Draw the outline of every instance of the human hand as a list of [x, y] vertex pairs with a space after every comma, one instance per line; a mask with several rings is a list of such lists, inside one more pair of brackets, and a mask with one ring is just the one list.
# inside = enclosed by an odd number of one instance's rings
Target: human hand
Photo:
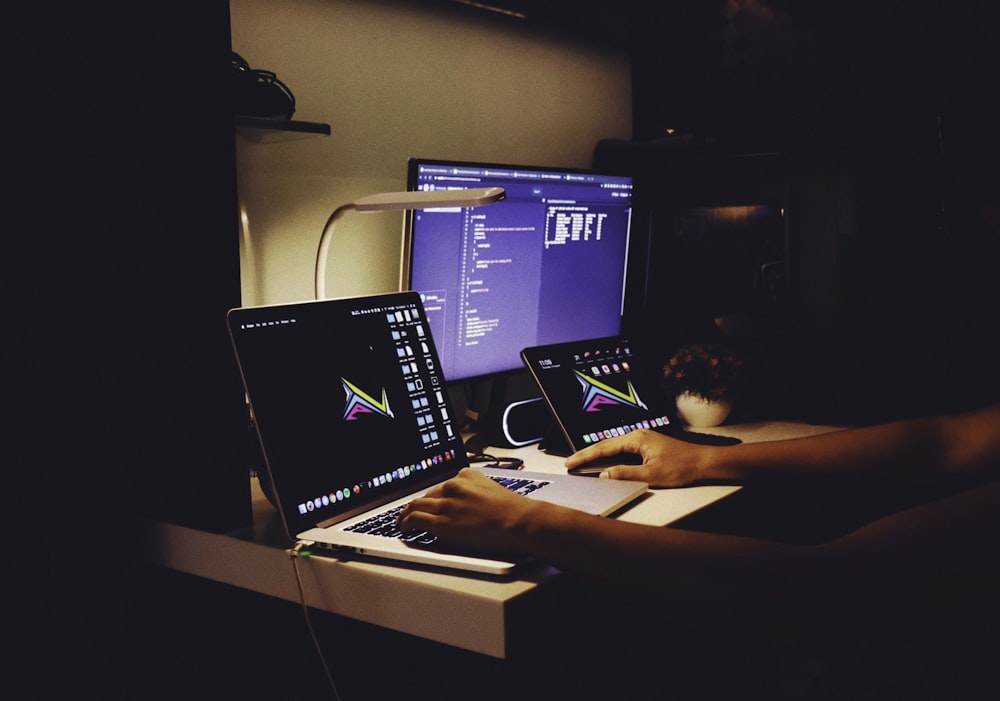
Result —
[[569, 456], [564, 465], [570, 469], [581, 466], [593, 461], [627, 453], [642, 456], [642, 465], [621, 465], [609, 467], [601, 473], [602, 478], [644, 481], [653, 487], [681, 487], [706, 478], [705, 471], [713, 447], [693, 444], [666, 436], [650, 430], [640, 430], [600, 441]]
[[541, 503], [511, 492], [477, 470], [465, 468], [453, 478], [433, 488], [422, 496], [411, 501], [400, 515], [399, 526], [402, 531], [413, 530], [427, 531], [450, 543], [478, 549], [497, 550], [516, 549], [518, 538], [516, 527], [530, 511]]

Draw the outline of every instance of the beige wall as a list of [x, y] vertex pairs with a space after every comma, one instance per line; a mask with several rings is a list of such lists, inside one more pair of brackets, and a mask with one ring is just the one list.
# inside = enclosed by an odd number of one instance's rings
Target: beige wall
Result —
[[[252, 67], [274, 71], [298, 99], [295, 119], [329, 123], [331, 136], [260, 145], [237, 139], [240, 193], [244, 211], [242, 262], [244, 304], [264, 304], [311, 298], [315, 249], [325, 220], [335, 206], [372, 192], [405, 190], [407, 159], [411, 156], [574, 167], [590, 167], [594, 145], [599, 139], [631, 137], [631, 82], [628, 56], [602, 48], [591, 48], [537, 32], [514, 20], [494, 21], [489, 14], [387, 0], [231, 0], [232, 46]], [[338, 224], [327, 275], [329, 297], [397, 290], [401, 247], [401, 213], [350, 214]]]

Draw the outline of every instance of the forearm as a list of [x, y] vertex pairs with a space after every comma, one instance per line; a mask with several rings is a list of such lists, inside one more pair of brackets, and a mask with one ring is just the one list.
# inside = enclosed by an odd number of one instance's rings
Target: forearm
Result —
[[961, 475], [995, 469], [1000, 449], [1000, 409], [991, 409], [958, 416], [907, 420], [785, 441], [746, 444], [707, 451], [702, 472], [706, 478], [749, 482], [776, 479], [826, 479], [844, 481], [902, 479], [911, 482], [933, 483]]
[[901, 422], [775, 442], [747, 443], [721, 450], [714, 450], [708, 458], [704, 473], [709, 478], [750, 482], [777, 479], [824, 479], [849, 480], [855, 477], [866, 480], [879, 479], [899, 470], [930, 472], [932, 466], [940, 463], [940, 447], [930, 428], [914, 422]]
[[526, 512], [512, 533], [518, 546], [569, 574], [591, 581], [633, 604], [693, 623], [761, 632], [828, 631], [875, 625], [877, 620], [894, 621], [946, 619], [958, 609], [993, 604], [1000, 581], [994, 548], [1000, 529], [995, 507], [1000, 494], [1000, 484], [994, 483], [925, 505], [890, 515], [837, 540], [820, 545], [799, 546], [765, 540], [632, 524], [542, 504]]
[[636, 606], [701, 625], [725, 625], [758, 630], [764, 627], [789, 628], [810, 605], [804, 594], [815, 587], [802, 586], [808, 572], [814, 571], [813, 554], [807, 548], [762, 540], [647, 526], [593, 516], [546, 504], [538, 504], [526, 522], [518, 525], [514, 537], [519, 547], [568, 574], [582, 578]]

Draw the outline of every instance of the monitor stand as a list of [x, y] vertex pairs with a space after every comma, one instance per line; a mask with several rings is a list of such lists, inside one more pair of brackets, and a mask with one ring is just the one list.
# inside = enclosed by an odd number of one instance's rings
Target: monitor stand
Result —
[[471, 453], [482, 453], [487, 446], [507, 448], [517, 448], [541, 442], [550, 432], [553, 422], [547, 406], [542, 398], [537, 396], [509, 401], [508, 377], [492, 378], [487, 408], [479, 416], [477, 433], [466, 441], [466, 450]]

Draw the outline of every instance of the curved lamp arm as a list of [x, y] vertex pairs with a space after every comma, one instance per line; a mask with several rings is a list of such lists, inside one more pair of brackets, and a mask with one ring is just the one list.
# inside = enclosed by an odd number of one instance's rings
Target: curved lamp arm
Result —
[[314, 284], [315, 299], [321, 299], [325, 297], [326, 284], [325, 271], [333, 229], [337, 220], [348, 211], [356, 209], [355, 203], [349, 203], [336, 208], [326, 222], [320, 240], [315, 263]]
[[366, 196], [352, 203], [342, 205], [334, 210], [325, 224], [318, 247], [315, 265], [314, 284], [315, 299], [324, 299], [326, 286], [325, 272], [332, 233], [336, 223], [347, 211], [353, 210], [361, 212], [421, 209], [447, 207], [476, 207], [492, 204], [503, 200], [507, 194], [501, 187], [385, 193]]

